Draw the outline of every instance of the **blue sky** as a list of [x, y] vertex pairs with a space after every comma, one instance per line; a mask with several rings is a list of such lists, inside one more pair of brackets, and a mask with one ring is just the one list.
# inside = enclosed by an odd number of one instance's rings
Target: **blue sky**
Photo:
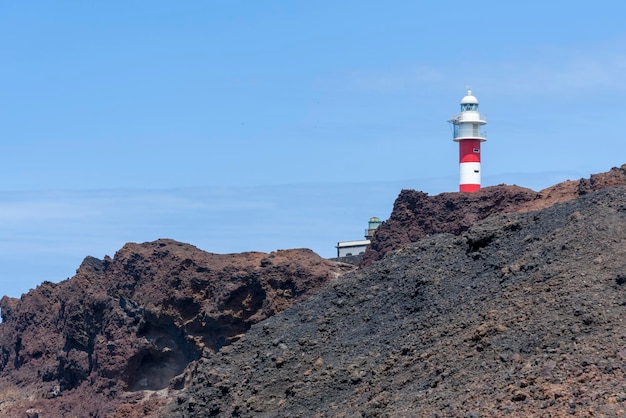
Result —
[[308, 247], [325, 257], [334, 256], [336, 241], [360, 239], [370, 215], [386, 219], [401, 188], [423, 190], [431, 194], [458, 190], [458, 152], [446, 120], [456, 112], [467, 86], [471, 86], [488, 118], [487, 141], [482, 148], [483, 186], [505, 183], [540, 189], [563, 180], [584, 177], [626, 163], [626, 141], [622, 138], [626, 101], [626, 4], [620, 1], [430, 2], [319, 1], [315, 2], [120, 1], [94, 2], [56, 0], [0, 3], [0, 293], [16, 297], [44, 280], [57, 281], [70, 277], [85, 256], [113, 255], [125, 242], [143, 242], [166, 236], [217, 253]]

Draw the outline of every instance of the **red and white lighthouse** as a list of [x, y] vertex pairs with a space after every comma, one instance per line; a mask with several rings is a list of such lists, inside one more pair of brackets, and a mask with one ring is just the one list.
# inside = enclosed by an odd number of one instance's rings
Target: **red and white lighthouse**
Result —
[[487, 123], [486, 116], [479, 113], [479, 102], [469, 89], [466, 96], [461, 99], [461, 113], [454, 116], [449, 120], [453, 127], [453, 140], [459, 143], [460, 177], [460, 192], [475, 192], [479, 190], [481, 185], [480, 148], [481, 143], [486, 141], [486, 134], [480, 128]]

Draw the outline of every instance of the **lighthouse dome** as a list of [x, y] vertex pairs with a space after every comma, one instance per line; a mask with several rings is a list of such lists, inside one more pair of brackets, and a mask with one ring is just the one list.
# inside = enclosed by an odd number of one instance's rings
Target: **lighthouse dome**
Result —
[[461, 102], [462, 106], [464, 104], [478, 104], [478, 101], [476, 97], [474, 96], [473, 95], [471, 90], [467, 90], [467, 95], [462, 98]]

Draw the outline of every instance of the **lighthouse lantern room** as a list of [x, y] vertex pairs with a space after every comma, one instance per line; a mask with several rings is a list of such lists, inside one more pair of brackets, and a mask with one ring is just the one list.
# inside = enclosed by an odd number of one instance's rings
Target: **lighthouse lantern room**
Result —
[[459, 143], [460, 181], [460, 192], [475, 192], [480, 189], [481, 179], [480, 164], [481, 160], [480, 155], [480, 147], [481, 143], [486, 141], [486, 133], [482, 131], [482, 126], [487, 123], [486, 116], [479, 113], [479, 103], [476, 97], [472, 93], [468, 88], [467, 95], [461, 99], [461, 113], [454, 116], [449, 120], [453, 128], [453, 140]]

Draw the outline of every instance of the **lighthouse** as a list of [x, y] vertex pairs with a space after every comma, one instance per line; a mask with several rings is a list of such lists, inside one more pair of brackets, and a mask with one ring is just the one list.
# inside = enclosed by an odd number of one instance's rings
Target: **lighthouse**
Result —
[[449, 121], [453, 127], [453, 140], [459, 143], [460, 183], [460, 192], [475, 192], [480, 189], [481, 181], [481, 170], [480, 163], [481, 143], [486, 141], [486, 133], [481, 130], [481, 127], [487, 123], [486, 116], [479, 113], [479, 102], [468, 88], [467, 95], [461, 99], [461, 113], [454, 115]]

